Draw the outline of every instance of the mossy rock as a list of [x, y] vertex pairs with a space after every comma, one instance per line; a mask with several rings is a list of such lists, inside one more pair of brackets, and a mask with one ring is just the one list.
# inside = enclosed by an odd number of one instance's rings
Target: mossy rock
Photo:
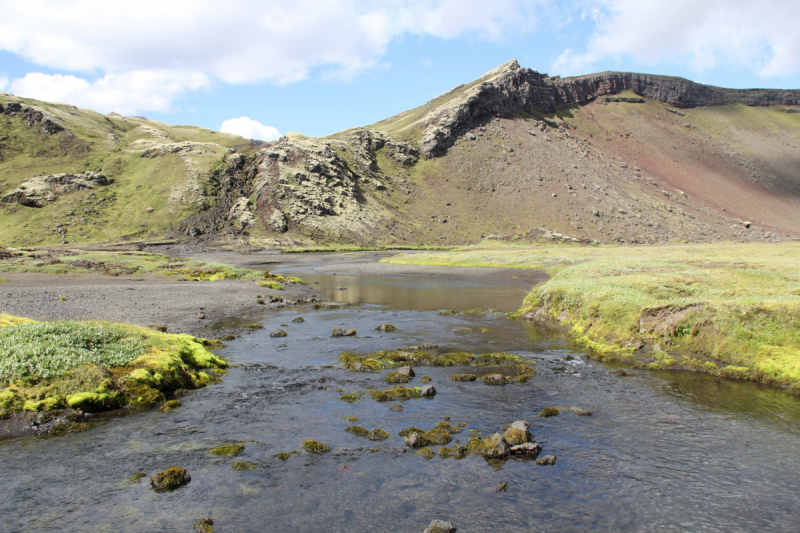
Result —
[[275, 330], [270, 333], [270, 337], [275, 338], [280, 338], [285, 337], [289, 334], [284, 330]]
[[467, 352], [449, 352], [440, 355], [432, 361], [433, 366], [441, 367], [462, 366], [468, 366], [474, 359], [475, 355]]
[[326, 453], [330, 451], [330, 447], [328, 445], [312, 440], [307, 440], [303, 442], [302, 441], [301, 445], [303, 449], [310, 453], [319, 454]]
[[359, 417], [353, 416], [346, 416], [345, 419], [346, 420], [351, 423], [355, 423], [359, 421]]
[[275, 457], [281, 461], [285, 461], [294, 456], [297, 452], [293, 451], [289, 452], [283, 451], [284, 452], [279, 452]]
[[361, 437], [366, 437], [371, 433], [367, 430], [359, 426], [350, 426], [344, 430], [356, 436]]
[[367, 435], [368, 440], [375, 441], [382, 441], [391, 438], [391, 434], [380, 428], [376, 428]]
[[453, 310], [446, 310], [442, 311], [439, 311], [438, 314], [442, 316], [446, 316], [458, 314], [460, 312]]
[[297, 317], [291, 321], [297, 323], [301, 323], [305, 322], [304, 318], [302, 317]]
[[263, 329], [264, 327], [263, 325], [259, 324], [247, 324], [240, 326], [243, 328], [255, 330], [256, 329]]
[[494, 373], [492, 374], [488, 374], [483, 376], [483, 382], [488, 385], [505, 385], [508, 381], [505, 375], [498, 373]]
[[466, 456], [471, 452], [467, 446], [462, 446], [457, 444], [451, 447], [442, 447], [437, 451], [442, 458], [446, 458], [450, 457], [459, 459]]
[[418, 387], [410, 388], [403, 387], [402, 385], [397, 385], [392, 389], [381, 391], [373, 391], [370, 395], [375, 401], [395, 401], [399, 400], [416, 399], [420, 398], [422, 390]]
[[449, 443], [452, 441], [452, 437], [450, 433], [445, 429], [438, 426], [425, 433], [425, 436], [429, 444], [444, 445]]
[[404, 409], [403, 405], [398, 404], [396, 405], [392, 406], [388, 409], [391, 411], [396, 412], [402, 412]]
[[396, 371], [388, 374], [385, 379], [387, 383], [395, 384], [398, 383], [408, 383], [411, 379], [408, 375], [402, 374]]
[[560, 410], [558, 408], [552, 407], [548, 407], [543, 409], [537, 414], [537, 417], [551, 417], [556, 416], [560, 414]]
[[530, 433], [527, 431], [520, 428], [513, 428], [513, 427], [503, 432], [503, 438], [505, 439], [509, 446], [513, 446], [530, 442]]
[[434, 429], [440, 429], [446, 431], [451, 435], [460, 433], [464, 430], [459, 426], [450, 424], [448, 421], [443, 421], [438, 423], [434, 427]]
[[175, 400], [171, 400], [166, 402], [161, 406], [160, 411], [165, 412], [171, 412], [182, 406], [182, 402]]
[[471, 452], [478, 453], [482, 453], [483, 447], [483, 439], [479, 435], [475, 434], [471, 435], [467, 442], [467, 447]]
[[381, 372], [384, 368], [383, 364], [376, 360], [371, 358], [361, 358], [350, 363], [347, 367], [348, 370], [356, 372], [369, 372], [374, 373]]
[[162, 492], [176, 489], [181, 486], [191, 482], [191, 477], [185, 469], [174, 466], [156, 474], [151, 477], [151, 486], [158, 492]]
[[[105, 387], [101, 387], [94, 392], [81, 392], [74, 394], [66, 395], [66, 402], [69, 407], [73, 409], [91, 412], [95, 412], [122, 407], [124, 400], [124, 396], [117, 391], [109, 390]], [[145, 388], [144, 396], [141, 402], [147, 406], [143, 409], [149, 409], [161, 403], [165, 400], [164, 396], [158, 391], [153, 389]], [[137, 405], [131, 400], [131, 406], [137, 410]]]
[[414, 427], [410, 427], [410, 428], [398, 432], [398, 435], [404, 437], [416, 432], [417, 433], [423, 434], [426, 432], [422, 429]]
[[241, 461], [237, 461], [232, 464], [232, 468], [234, 471], [253, 470], [258, 468], [262, 465], [258, 464], [260, 463]]
[[531, 375], [536, 376], [536, 371], [534, 367], [530, 365], [526, 364], [521, 364], [517, 366], [517, 373], [520, 375], [529, 374], [533, 374]]
[[142, 478], [143, 479], [148, 475], [145, 473], [135, 473], [128, 477], [127, 481], [125, 482], [128, 484], [133, 484], [140, 483]]
[[514, 377], [510, 379], [511, 382], [520, 383], [524, 383], [536, 376], [536, 372], [529, 374], [522, 374]]
[[341, 328], [334, 328], [332, 331], [332, 337], [342, 337], [349, 336], [353, 337], [357, 336], [357, 334], [356, 330], [345, 330]]
[[229, 445], [225, 445], [214, 448], [207, 453], [215, 455], [227, 457], [232, 457], [237, 455], [244, 451], [245, 447], [244, 445], [236, 444]]
[[431, 448], [426, 446], [418, 450], [417, 453], [418, 454], [427, 460], [429, 460], [435, 457], [435, 453]]
[[361, 397], [357, 395], [353, 394], [346, 394], [341, 396], [340, 395], [340, 400], [349, 403], [353, 403], [361, 399]]
[[397, 329], [394, 325], [388, 324], [384, 324], [375, 328], [376, 331], [388, 332], [392, 332], [397, 330]]
[[504, 353], [495, 353], [483, 354], [476, 356], [472, 364], [474, 366], [489, 366], [508, 365], [512, 363], [519, 363], [524, 362], [522, 358], [513, 354], [502, 352]]
[[420, 378], [420, 382], [423, 383], [427, 383], [431, 381], [431, 378], [428, 376], [424, 376]]
[[198, 521], [194, 524], [193, 529], [198, 533], [214, 533], [214, 526], [213, 528], [214, 521], [210, 518], [206, 518]]
[[405, 437], [405, 442], [406, 446], [413, 448], [422, 448], [436, 443], [432, 443], [428, 438], [425, 432], [418, 432], [414, 431], [409, 434]]
[[477, 380], [477, 376], [473, 374], [457, 374], [450, 377], [450, 379], [454, 381], [464, 382], [475, 381]]

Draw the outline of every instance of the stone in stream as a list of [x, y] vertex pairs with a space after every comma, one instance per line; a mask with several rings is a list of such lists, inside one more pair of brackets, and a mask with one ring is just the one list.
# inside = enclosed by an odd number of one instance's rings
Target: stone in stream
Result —
[[405, 442], [406, 446], [413, 448], [420, 448], [427, 447], [430, 442], [426, 435], [423, 433], [417, 432], [413, 432], [405, 437]]
[[389, 332], [395, 331], [397, 329], [394, 325], [388, 324], [384, 324], [375, 328], [376, 331]]
[[192, 478], [186, 470], [175, 466], [154, 474], [151, 478], [151, 485], [158, 493], [175, 489], [190, 482]]
[[390, 411], [397, 412], [401, 412], [405, 409], [404, 408], [403, 406], [398, 404], [399, 405], [395, 405], [389, 408]]
[[410, 365], [405, 365], [407, 366], [400, 367], [396, 372], [399, 374], [405, 375], [409, 378], [414, 378], [416, 374], [415, 373], [413, 369]]
[[285, 337], [287, 336], [287, 332], [283, 330], [275, 330], [270, 333], [270, 337], [275, 338]]
[[355, 336], [357, 335], [356, 330], [344, 330], [340, 328], [334, 328], [332, 332], [332, 337]]
[[294, 319], [293, 318], [292, 322], [299, 323], [301, 323], [305, 321], [303, 317], [298, 317]]
[[541, 445], [534, 442], [528, 442], [522, 444], [511, 446], [510, 453], [516, 455], [536, 455], [540, 453], [542, 449]]
[[503, 436], [499, 433], [496, 433], [486, 438], [483, 442], [482, 448], [484, 457], [487, 458], [502, 458], [507, 457], [510, 453], [510, 448]]
[[533, 438], [532, 434], [526, 429], [515, 428], [511, 427], [503, 433], [503, 438], [505, 439], [509, 446], [513, 446], [522, 444], [532, 442]]
[[590, 416], [594, 413], [592, 411], [586, 410], [576, 406], [573, 406], [568, 409], [568, 411], [579, 416]]
[[396, 371], [388, 374], [385, 379], [389, 383], [395, 384], [398, 383], [407, 383], [410, 381], [410, 377], [406, 374], [404, 374], [398, 371]]
[[499, 373], [489, 374], [482, 377], [485, 384], [490, 385], [505, 385], [508, 381], [505, 375]]
[[367, 435], [368, 440], [375, 441], [382, 441], [391, 438], [391, 434], [379, 428], [376, 428]]
[[548, 465], [554, 465], [556, 462], [556, 456], [550, 455], [546, 455], [542, 457], [541, 457], [536, 460], [536, 464], [541, 466]]
[[435, 388], [431, 385], [425, 385], [427, 386], [423, 387], [420, 393], [420, 396], [424, 398], [433, 398], [436, 394], [437, 392]]
[[214, 533], [214, 526], [213, 528], [214, 521], [210, 518], [206, 518], [198, 521], [194, 524], [193, 528], [195, 532], [202, 533]]
[[422, 533], [454, 533], [458, 530], [452, 523], [445, 521], [436, 519], [436, 520], [431, 521], [429, 525], [425, 529]]
[[551, 417], [556, 416], [560, 414], [560, 410], [558, 408], [552, 407], [548, 407], [546, 408], [541, 410], [537, 415], [537, 417]]

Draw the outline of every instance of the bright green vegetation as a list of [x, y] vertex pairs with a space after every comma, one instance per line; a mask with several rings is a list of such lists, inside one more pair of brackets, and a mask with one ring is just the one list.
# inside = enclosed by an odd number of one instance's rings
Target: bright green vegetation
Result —
[[330, 447], [326, 444], [317, 442], [313, 440], [307, 440], [301, 443], [301, 445], [307, 452], [311, 453], [320, 454], [325, 453], [330, 451]]
[[356, 436], [363, 437], [364, 437], [368, 436], [370, 432], [367, 430], [359, 426], [350, 426], [344, 430]]
[[387, 401], [395, 401], [420, 398], [421, 388], [417, 387], [411, 388], [407, 388], [400, 385], [394, 385], [396, 386], [392, 389], [381, 391], [374, 391], [369, 394], [374, 400], [382, 402]]
[[21, 272], [76, 275], [97, 273], [111, 276], [156, 274], [176, 278], [181, 281], [213, 281], [227, 279], [258, 280], [264, 278], [264, 274], [256, 270], [235, 267], [228, 265], [172, 258], [165, 255], [142, 252], [85, 251], [75, 250], [55, 251], [26, 248], [8, 250], [18, 255], [11, 259], [0, 261], [0, 272]]
[[340, 397], [340, 400], [349, 403], [353, 403], [361, 399], [361, 397], [357, 395], [353, 394], [345, 394]]
[[168, 334], [136, 326], [101, 322], [61, 322], [42, 323], [8, 315], [0, 315], [0, 417], [4, 418], [14, 411], [44, 411], [69, 407], [75, 409], [96, 411], [129, 405], [135, 409], [149, 409], [165, 402], [164, 392], [202, 387], [218, 379], [204, 371], [223, 369], [228, 363], [206, 349], [217, 343], [187, 335]]
[[418, 450], [417, 453], [424, 458], [428, 460], [433, 458], [434, 456], [435, 458], [435, 452], [430, 448], [426, 446]]
[[282, 461], [286, 461], [287, 460], [297, 453], [297, 452], [293, 451], [289, 452], [284, 451], [277, 454], [276, 457], [277, 458]]
[[238, 455], [245, 450], [245, 445], [235, 444], [230, 445], [224, 445], [213, 448], [208, 453], [215, 455], [226, 457], [232, 457]]
[[800, 244], [718, 244], [623, 247], [611, 246], [524, 246], [490, 243], [447, 254], [420, 254], [393, 256], [388, 262], [458, 266], [502, 266], [512, 268], [546, 268], [552, 279], [532, 289], [517, 315], [560, 324], [566, 327], [577, 342], [597, 358], [618, 360], [653, 370], [680, 368], [707, 372], [734, 379], [746, 379], [787, 387], [800, 392], [800, 254]]
[[252, 462], [241, 461], [237, 461], [232, 464], [232, 469], [235, 471], [253, 470], [258, 468], [262, 465], [260, 463]]
[[171, 412], [182, 406], [182, 402], [175, 400], [172, 400], [165, 402], [160, 409], [163, 412]]
[[269, 280], [267, 281], [263, 281], [259, 282], [259, 286], [261, 287], [270, 289], [275, 290], [283, 290], [283, 287], [279, 282], [275, 281]]

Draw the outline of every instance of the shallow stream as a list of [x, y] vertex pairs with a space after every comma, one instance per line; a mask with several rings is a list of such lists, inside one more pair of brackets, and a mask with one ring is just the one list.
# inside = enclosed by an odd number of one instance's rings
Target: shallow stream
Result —
[[[212, 517], [218, 532], [279, 531], [421, 531], [434, 517], [451, 521], [462, 531], [790, 531], [800, 525], [800, 402], [786, 393], [697, 374], [636, 372], [632, 377], [618, 377], [615, 367], [588, 360], [561, 336], [499, 314], [441, 316], [436, 310], [481, 308], [514, 311], [527, 291], [518, 285], [463, 280], [320, 275], [300, 264], [283, 273], [299, 275], [332, 297], [352, 304], [336, 311], [287, 308], [237, 320], [264, 323], [264, 328], [230, 342], [219, 352], [234, 363], [223, 382], [182, 396], [183, 406], [173, 413], [144, 412], [98, 420], [89, 432], [46, 438], [24, 437], [0, 441], [0, 531], [189, 531], [198, 519]], [[336, 361], [342, 351], [365, 353], [435, 342], [439, 351], [511, 352], [534, 362], [539, 375], [527, 383], [496, 386], [448, 380], [451, 375], [464, 372], [485, 373], [488, 369], [418, 367], [414, 387], [427, 375], [439, 393], [432, 399], [406, 400], [400, 413], [368, 396], [368, 387], [388, 389], [384, 375], [347, 372]], [[491, 465], [480, 456], [427, 460], [405, 447], [398, 432], [411, 426], [429, 429], [446, 417], [486, 436], [515, 420], [527, 420], [544, 453], [558, 456], [555, 466], [537, 466], [532, 459], [514, 458]], [[148, 476], [175, 464], [189, 470], [193, 481], [176, 491], [158, 494], [149, 488]], [[386, 429], [394, 438], [375, 443], [343, 431], [352, 424], [343, 417], [358, 417], [357, 426]], [[594, 411], [592, 416], [535, 417], [542, 408], [574, 406]], [[225, 443], [244, 443], [245, 451], [237, 458], [219, 458], [206, 452]], [[332, 452], [316, 456], [302, 451], [299, 444], [308, 438], [329, 444]], [[357, 329], [359, 337], [331, 338], [332, 328]], [[363, 395], [354, 405], [340, 401], [340, 389]], [[256, 470], [233, 471], [235, 460], [261, 463]], [[136, 471], [149, 474], [140, 484], [126, 481]], [[275, 458], [277, 452], [301, 450], [285, 462]], [[374, 330], [385, 322], [398, 326], [391, 334]], [[268, 337], [275, 328], [288, 331], [286, 338]], [[466, 444], [469, 431], [453, 436]], [[495, 492], [501, 482], [509, 484], [505, 492]]]

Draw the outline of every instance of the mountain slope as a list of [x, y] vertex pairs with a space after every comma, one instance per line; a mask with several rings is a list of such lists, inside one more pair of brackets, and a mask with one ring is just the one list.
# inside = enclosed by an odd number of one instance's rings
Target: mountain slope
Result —
[[[292, 134], [272, 144], [258, 146], [235, 136], [77, 110], [68, 106], [26, 102], [51, 114], [64, 131], [46, 134], [44, 120], [30, 126], [24, 117], [8, 117], [8, 102], [23, 100], [4, 95], [5, 118], [22, 141], [1, 138], [0, 192], [4, 197], [0, 217], [4, 244], [25, 244], [21, 223], [50, 225], [54, 232], [40, 237], [38, 242], [64, 238], [50, 222], [88, 192], [69, 192], [43, 207], [25, 207], [12, 193], [22, 181], [39, 173], [74, 172], [97, 169], [116, 181], [105, 187], [119, 216], [103, 230], [69, 232], [67, 240], [89, 240], [135, 233], [140, 236], [162, 234], [208, 240], [247, 236], [275, 244], [290, 238], [311, 244], [344, 243], [393, 245], [466, 243], [487, 237], [634, 243], [735, 240], [775, 240], [800, 237], [800, 91], [720, 89], [670, 77], [614, 72], [562, 79], [522, 68], [514, 60], [423, 105], [380, 122], [316, 140]], [[77, 140], [64, 141], [68, 129]]]

